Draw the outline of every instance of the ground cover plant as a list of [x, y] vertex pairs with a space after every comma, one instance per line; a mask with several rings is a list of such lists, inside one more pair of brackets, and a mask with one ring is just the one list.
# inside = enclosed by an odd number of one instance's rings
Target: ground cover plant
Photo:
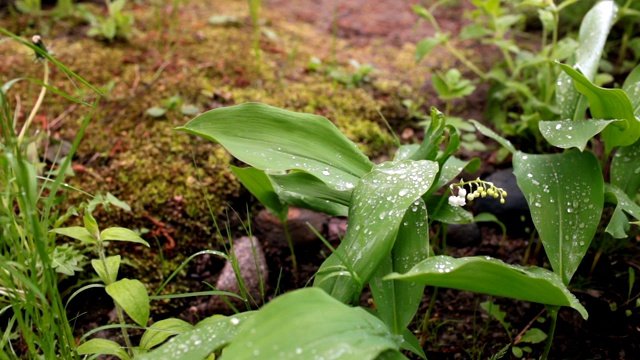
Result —
[[[427, 48], [442, 45], [490, 85], [488, 117], [476, 122], [458, 108], [485, 85], [467, 72], [441, 66], [431, 79], [433, 96], [417, 100], [417, 89], [409, 91], [384, 80], [386, 66], [353, 57], [346, 48], [336, 52], [344, 26], [337, 7], [331, 15], [330, 54], [310, 68], [309, 55], [294, 59], [303, 46], [282, 50], [277, 39], [288, 33], [269, 19], [269, 8], [279, 2], [242, 1], [247, 16], [216, 14], [207, 23], [223, 43], [225, 34], [242, 32], [243, 59], [193, 64], [176, 74], [174, 61], [184, 40], [175, 8], [161, 10], [172, 16], [171, 27], [159, 36], [177, 42], [168, 45], [145, 36], [162, 22], [135, 21], [137, 31], [128, 27], [147, 4], [121, 1], [106, 3], [109, 16], [75, 32], [99, 35], [90, 46], [122, 49], [122, 69], [134, 59], [132, 88], [122, 92], [120, 78], [107, 76], [96, 87], [61, 64], [38, 35], [29, 42], [4, 30], [3, 34], [37, 55], [44, 80], [4, 80], [0, 96], [3, 113], [0, 302], [0, 319], [3, 323], [0, 358], [89, 358], [152, 359], [333, 358], [356, 359], [443, 358], [453, 351], [464, 358], [571, 358], [564, 345], [578, 342], [567, 328], [593, 323], [593, 319], [625, 316], [623, 338], [635, 339], [633, 328], [639, 314], [635, 282], [640, 188], [638, 93], [640, 76], [631, 51], [622, 57], [612, 79], [602, 75], [621, 24], [622, 49], [632, 49], [634, 30], [624, 19], [635, 16], [632, 2], [599, 1], [587, 6], [574, 34], [560, 22], [574, 3], [523, 2], [523, 8], [492, 0], [458, 4], [477, 19], [461, 35], [474, 33], [499, 50], [505, 61], [487, 71], [452, 41], [440, 3], [405, 8], [432, 23], [436, 35], [417, 45], [426, 62], [439, 54]], [[505, 208], [520, 195], [480, 176], [510, 163], [535, 228], [525, 241], [500, 232], [496, 252], [447, 246], [448, 228], [485, 220], [505, 226], [494, 215], [474, 213], [474, 204], [483, 198]], [[89, 144], [111, 128], [108, 109], [126, 109], [131, 101], [140, 101], [135, 129], [148, 129], [130, 143], [123, 127], [98, 162], [116, 164], [117, 175], [87, 168], [97, 158], [79, 151], [82, 135]], [[255, 215], [256, 208], [266, 207], [284, 234], [284, 246], [250, 241], [248, 267], [258, 274], [259, 296], [251, 289], [234, 236], [254, 233], [253, 225], [234, 223], [233, 216]], [[359, 124], [353, 112], [340, 121], [322, 98], [342, 99], [355, 93], [356, 108], [378, 107], [366, 116], [382, 119], [395, 108], [411, 121], [420, 121], [397, 137]], [[61, 146], [46, 152], [50, 136], [46, 114], [52, 96], [86, 108], [68, 152]], [[114, 155], [160, 129], [174, 134], [169, 140], [157, 137], [157, 148], [171, 149], [166, 162], [155, 147], [144, 146], [141, 157], [151, 157], [167, 174], [154, 176], [155, 167]], [[310, 228], [324, 243], [311, 247], [300, 242], [293, 226], [300, 208], [329, 215], [324, 226]], [[240, 287], [232, 293], [219, 290], [209, 276], [186, 280], [208, 270], [210, 257], [219, 257]], [[249, 192], [240, 201], [255, 200], [245, 213], [218, 218], [222, 196], [237, 197], [237, 181]], [[73, 18], [74, 11], [40, 10], [40, 3], [20, 3], [16, 8], [42, 25], [53, 19]], [[538, 48], [513, 41], [525, 19], [541, 20]], [[199, 205], [174, 190], [166, 197], [145, 182], [157, 184], [165, 175], [193, 190]], [[150, 89], [166, 70], [186, 85], [165, 88], [165, 82], [151, 98], [134, 90], [141, 84]], [[146, 77], [139, 72], [157, 45], [167, 55]], [[634, 357], [635, 341], [612, 347], [607, 356]], [[148, 190], [142, 206], [124, 190], [130, 183]], [[210, 298], [223, 299], [231, 312], [201, 310]], [[113, 313], [100, 319], [73, 307], [87, 296], [94, 304], [89, 313]], [[627, 285], [620, 293], [607, 294], [597, 279]], [[296, 93], [324, 80], [331, 94]], [[263, 247], [268, 252], [269, 272], [280, 275], [267, 281], [260, 262]], [[148, 174], [146, 181], [132, 181], [131, 164]], [[171, 223], [153, 211], [158, 207], [179, 214]], [[23, 90], [35, 105], [22, 116]], [[339, 71], [350, 63], [374, 64], [356, 68], [356, 74]], [[206, 39], [208, 31], [197, 27], [190, 39]], [[386, 125], [392, 132], [403, 126], [394, 116]], [[234, 88], [208, 84], [219, 79], [234, 82]], [[127, 32], [119, 33], [110, 22], [119, 18]], [[597, 296], [608, 302], [605, 310], [593, 305]], [[338, 236], [328, 230], [337, 223], [345, 227]], [[178, 162], [196, 163], [192, 175]], [[442, 345], [453, 334], [462, 345]], [[99, 188], [90, 188], [87, 175], [98, 179]], [[199, 230], [209, 220], [216, 232]], [[528, 6], [538, 17], [518, 13]], [[504, 255], [511, 251], [525, 253], [524, 258]], [[74, 9], [74, 5], [62, 1], [57, 8]], [[601, 270], [603, 265], [616, 266], [614, 272]], [[618, 82], [602, 87], [607, 78]], [[235, 67], [226, 73], [225, 61]]]

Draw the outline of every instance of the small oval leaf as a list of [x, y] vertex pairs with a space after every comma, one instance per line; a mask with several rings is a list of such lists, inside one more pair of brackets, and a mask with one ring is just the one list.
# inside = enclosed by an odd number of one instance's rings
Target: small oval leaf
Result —
[[133, 280], [125, 278], [106, 286], [106, 291], [138, 325], [146, 327], [150, 312], [149, 297], [146, 288], [143, 283], [138, 280]]

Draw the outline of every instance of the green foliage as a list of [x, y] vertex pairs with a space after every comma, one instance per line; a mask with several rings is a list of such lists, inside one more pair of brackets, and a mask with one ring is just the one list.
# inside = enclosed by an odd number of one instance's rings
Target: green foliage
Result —
[[[571, 306], [587, 318], [587, 312], [567, 289], [562, 277], [547, 270], [534, 267], [525, 268], [506, 264], [496, 259], [431, 257], [428, 235], [429, 218], [455, 219], [460, 216], [444, 215], [458, 211], [460, 203], [451, 196], [448, 204], [443, 204], [444, 197], [433, 193], [454, 178], [468, 164], [452, 157], [460, 145], [460, 137], [455, 127], [448, 125], [443, 114], [433, 108], [423, 144], [401, 147], [395, 160], [374, 165], [326, 119], [315, 115], [291, 112], [260, 104], [250, 103], [206, 112], [178, 129], [219, 143], [239, 159], [257, 170], [236, 170], [253, 191], [268, 201], [268, 206], [277, 212], [287, 203], [285, 193], [297, 193], [296, 198], [313, 198], [313, 209], [321, 208], [320, 201], [348, 207], [349, 223], [347, 233], [341, 244], [321, 266], [314, 280], [314, 286], [321, 288], [338, 300], [349, 303], [357, 302], [365, 285], [370, 284], [380, 318], [393, 333], [405, 336], [406, 327], [416, 313], [424, 285], [451, 287], [538, 302], [551, 306]], [[487, 194], [504, 200], [506, 192], [493, 186], [477, 182], [461, 183], [457, 186], [476, 186], [469, 199]], [[461, 189], [457, 196], [463, 197], [468, 194]], [[339, 346], [328, 342], [326, 347]], [[431, 209], [427, 204], [439, 204]], [[313, 186], [303, 185], [311, 180]]]
[[105, 0], [107, 7], [107, 16], [105, 17], [93, 14], [87, 7], [78, 7], [79, 11], [82, 16], [90, 25], [87, 35], [94, 37], [99, 37], [109, 41], [120, 39], [127, 40], [135, 33], [134, 22], [134, 18], [132, 14], [124, 13], [123, 10], [126, 4], [126, 0]]
[[155, 106], [147, 109], [146, 114], [152, 117], [157, 118], [163, 117], [168, 111], [172, 111], [179, 110], [181, 114], [191, 116], [195, 115], [200, 112], [200, 108], [194, 105], [188, 104], [183, 104], [183, 99], [179, 96], [176, 95], [171, 97], [164, 100], [162, 106]]

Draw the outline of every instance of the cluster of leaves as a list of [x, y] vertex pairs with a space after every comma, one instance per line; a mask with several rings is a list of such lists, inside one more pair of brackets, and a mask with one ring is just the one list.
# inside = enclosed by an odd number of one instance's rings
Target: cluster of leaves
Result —
[[126, 0], [106, 0], [107, 12], [107, 16], [101, 16], [93, 14], [88, 8], [81, 6], [78, 7], [80, 14], [90, 25], [87, 35], [94, 37], [100, 37], [109, 41], [117, 39], [128, 39], [134, 34], [135, 28], [133, 27], [134, 21], [133, 14], [122, 12], [127, 2]]
[[[490, 119], [500, 132], [506, 136], [528, 137], [535, 140], [536, 145], [543, 146], [544, 140], [538, 129], [538, 122], [564, 115], [557, 98], [562, 86], [567, 87], [561, 80], [567, 78], [553, 62], [560, 61], [574, 62], [576, 57], [585, 59], [588, 53], [595, 62], [589, 69], [596, 74], [610, 27], [617, 22], [624, 23], [624, 19], [638, 17], [638, 12], [630, 8], [633, 4], [628, 0], [621, 9], [611, 0], [597, 2], [583, 19], [578, 41], [568, 29], [561, 29], [561, 15], [566, 13], [568, 17], [578, 10], [573, 0], [565, 1], [557, 5], [553, 2], [540, 0], [511, 2], [496, 0], [472, 0], [475, 9], [470, 13], [474, 20], [455, 37], [441, 29], [434, 12], [447, 1], [437, 2], [428, 8], [417, 6], [413, 7], [416, 14], [425, 19], [436, 29], [435, 35], [418, 42], [416, 50], [416, 58], [419, 62], [437, 46], [443, 47], [483, 81], [491, 84], [485, 118]], [[466, 55], [455, 47], [454, 39], [460, 41], [473, 41], [498, 49], [499, 59], [492, 68], [486, 71], [474, 65]], [[531, 9], [535, 10], [542, 29], [538, 44], [531, 41], [520, 31], [528, 20]], [[620, 55], [624, 57], [628, 48], [634, 49], [635, 42], [629, 39], [632, 33], [633, 24], [629, 24], [626, 29]], [[612, 75], [599, 73], [592, 79], [599, 85], [612, 80]], [[611, 69], [611, 63], [603, 62], [610, 65], [603, 69]], [[434, 87], [440, 81], [434, 78]], [[616, 9], [616, 13], [611, 12], [612, 7]]]
[[348, 62], [352, 70], [347, 70], [336, 66], [326, 65], [318, 57], [312, 57], [307, 65], [307, 70], [315, 72], [324, 72], [332, 79], [344, 85], [348, 88], [354, 88], [359, 87], [370, 81], [370, 75], [377, 70], [370, 64], [361, 64], [357, 61], [352, 59]]

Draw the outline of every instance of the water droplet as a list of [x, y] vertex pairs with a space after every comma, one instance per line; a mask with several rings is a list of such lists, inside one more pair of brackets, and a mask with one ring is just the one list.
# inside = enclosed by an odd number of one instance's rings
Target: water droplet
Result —
[[326, 169], [322, 171], [322, 174], [326, 176], [329, 176], [330, 174], [329, 170]]

